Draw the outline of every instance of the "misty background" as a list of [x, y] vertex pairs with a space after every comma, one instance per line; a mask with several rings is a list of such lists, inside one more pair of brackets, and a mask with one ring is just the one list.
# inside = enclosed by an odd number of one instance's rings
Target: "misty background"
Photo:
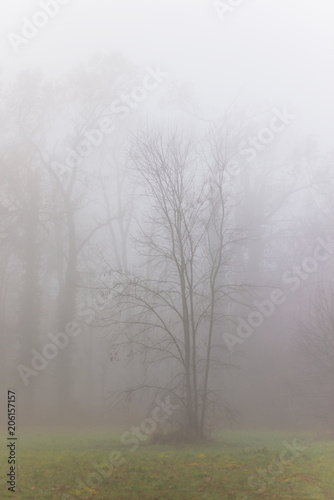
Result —
[[[144, 273], [147, 279], [158, 276], [151, 255], [141, 249], [138, 233], [154, 236], [154, 224], [148, 224], [145, 212], [151, 214], [146, 182], [138, 166], [151, 138], [161, 133], [163, 152], [175, 134], [180, 138], [179, 151], [189, 142], [194, 171], [200, 174], [192, 181], [194, 193], [209, 176], [203, 156], [225, 171], [223, 198], [227, 200], [228, 255], [219, 279], [226, 292], [218, 311], [219, 318], [214, 331], [220, 370], [213, 368], [210, 383], [218, 403], [210, 406], [208, 427], [322, 429], [333, 425], [334, 395], [333, 208], [332, 137], [333, 97], [333, 6], [330, 2], [255, 0], [241, 2], [112, 0], [64, 2], [28, 40], [22, 31], [42, 8], [40, 2], [1, 2], [1, 71], [0, 212], [1, 402], [8, 388], [16, 388], [19, 404], [19, 418], [22, 424], [52, 425], [67, 424], [115, 425], [137, 421], [147, 414], [156, 394], [150, 390], [131, 392], [137, 384], [166, 386], [178, 370], [172, 359], [150, 358], [150, 349], [136, 350], [130, 333], [118, 330], [117, 314], [123, 309], [113, 291], [120, 277]], [[260, 323], [240, 335], [240, 327], [254, 310]], [[45, 350], [56, 337], [62, 346]], [[281, 302], [271, 294], [279, 289]], [[138, 333], [136, 320], [131, 319], [133, 329]]]

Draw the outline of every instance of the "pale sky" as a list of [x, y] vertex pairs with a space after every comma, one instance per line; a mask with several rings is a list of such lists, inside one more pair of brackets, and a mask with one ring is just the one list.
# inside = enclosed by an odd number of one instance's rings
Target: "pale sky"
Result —
[[[238, 94], [238, 102], [256, 104], [268, 100], [278, 106], [285, 104], [298, 115], [298, 125], [301, 130], [318, 135], [322, 146], [332, 147], [331, 124], [334, 110], [332, 94], [334, 86], [333, 70], [334, 4], [331, 0], [245, 0], [228, 11], [221, 20], [211, 0], [71, 0], [60, 7], [58, 14], [39, 29], [37, 35], [15, 52], [7, 37], [10, 32], [20, 35], [25, 17], [31, 20], [44, 0], [0, 0], [1, 17], [0, 25], [2, 73], [6, 76], [27, 68], [39, 66], [55, 78], [96, 52], [120, 52], [131, 61], [144, 68], [149, 64], [158, 64], [178, 82], [192, 82], [201, 105], [211, 118], [215, 112], [222, 113]], [[236, 5], [237, 0], [221, 0], [221, 4]]]

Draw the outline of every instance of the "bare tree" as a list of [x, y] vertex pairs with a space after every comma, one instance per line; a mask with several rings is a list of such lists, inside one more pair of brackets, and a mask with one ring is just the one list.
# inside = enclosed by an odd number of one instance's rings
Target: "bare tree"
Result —
[[214, 137], [201, 148], [195, 146], [195, 140], [187, 139], [176, 131], [167, 135], [163, 133], [148, 133], [136, 140], [131, 152], [131, 160], [142, 187], [140, 199], [143, 215], [138, 222], [139, 230], [133, 242], [139, 254], [140, 264], [132, 273], [112, 269], [112, 300], [104, 319], [111, 324], [113, 346], [129, 348], [129, 357], [142, 356], [146, 363], [159, 363], [160, 370], [167, 361], [171, 371], [167, 380], [141, 383], [130, 389], [129, 393], [146, 388], [167, 391], [177, 402], [183, 418], [182, 429], [189, 439], [204, 439], [208, 414], [213, 394], [213, 373], [216, 368], [224, 366], [224, 346], [222, 340], [222, 324], [231, 292], [226, 276], [230, 264], [232, 247], [238, 234], [229, 222], [229, 202], [225, 187], [225, 162], [218, 142]]
[[311, 298], [311, 306], [307, 321], [301, 324], [298, 329], [298, 335], [296, 340], [297, 348], [302, 355], [306, 365], [306, 373], [308, 377], [308, 394], [312, 395], [318, 399], [317, 408], [318, 413], [317, 417], [322, 418], [321, 412], [325, 409], [326, 416], [325, 421], [328, 425], [328, 416], [330, 420], [329, 424], [333, 430], [332, 418], [334, 406], [334, 391], [333, 386], [334, 372], [334, 283], [323, 281], [317, 287]]

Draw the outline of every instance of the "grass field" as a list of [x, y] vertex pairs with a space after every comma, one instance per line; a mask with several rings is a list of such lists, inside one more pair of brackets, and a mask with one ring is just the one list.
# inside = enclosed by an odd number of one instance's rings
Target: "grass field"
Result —
[[216, 442], [208, 446], [161, 446], [142, 443], [135, 452], [120, 443], [119, 435], [104, 432], [78, 431], [79, 432], [28, 433], [19, 435], [17, 443], [17, 478], [16, 493], [8, 492], [5, 484], [8, 471], [6, 444], [1, 447], [1, 487], [0, 498], [43, 500], [48, 499], [66, 499], [91, 498], [107, 500], [136, 499], [140, 500], [183, 499], [241, 500], [262, 498], [288, 500], [293, 499], [334, 500], [334, 441], [316, 440], [312, 434], [300, 434], [224, 431], [215, 436]]

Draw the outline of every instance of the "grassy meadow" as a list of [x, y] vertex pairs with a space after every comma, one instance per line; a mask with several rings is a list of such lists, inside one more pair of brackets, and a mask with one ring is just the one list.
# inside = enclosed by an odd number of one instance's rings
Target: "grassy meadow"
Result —
[[52, 499], [84, 499], [119, 500], [123, 499], [152, 500], [195, 500], [199, 499], [222, 500], [270, 499], [293, 500], [334, 500], [334, 441], [317, 438], [312, 434], [269, 432], [248, 432], [224, 431], [216, 434], [212, 443], [208, 446], [158, 445], [142, 442], [134, 452], [120, 443], [120, 435], [104, 431], [82, 431], [23, 432], [18, 436], [17, 449], [17, 484], [15, 493], [7, 491], [5, 483], [8, 470], [6, 445], [1, 447], [1, 485], [0, 498], [41, 500]]

